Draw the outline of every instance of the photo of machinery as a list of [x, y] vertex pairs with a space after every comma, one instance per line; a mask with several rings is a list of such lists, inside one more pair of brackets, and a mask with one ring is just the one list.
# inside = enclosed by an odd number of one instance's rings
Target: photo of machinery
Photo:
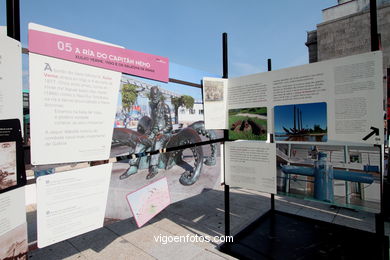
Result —
[[353, 208], [363, 208], [369, 211], [375, 211], [379, 210], [380, 196], [380, 154], [378, 148], [365, 146], [331, 145], [313, 145], [291, 144], [277, 144], [277, 165], [278, 193], [285, 195], [290, 195], [307, 199], [311, 199], [339, 206]]

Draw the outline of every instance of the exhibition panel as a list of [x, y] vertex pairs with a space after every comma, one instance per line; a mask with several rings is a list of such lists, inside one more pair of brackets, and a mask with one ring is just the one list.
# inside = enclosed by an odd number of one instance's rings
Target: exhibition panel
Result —
[[[309, 142], [351, 142], [369, 144], [383, 144], [383, 73], [382, 69], [383, 65], [382, 52], [378, 51], [303, 65], [290, 68], [227, 79], [204, 78], [204, 84], [205, 122], [220, 129], [229, 129], [235, 132], [250, 132], [258, 136], [258, 140], [263, 140], [262, 135], [273, 133], [276, 141]], [[375, 137], [364, 139], [375, 128]], [[253, 122], [254, 118], [265, 121]], [[247, 125], [241, 125], [240, 122], [246, 121]], [[237, 114], [243, 116], [237, 119]], [[253, 118], [249, 123], [248, 117]], [[235, 139], [249, 139], [244, 137]], [[219, 122], [214, 118], [220, 118]], [[211, 119], [208, 114], [212, 115]]]
[[42, 176], [37, 179], [37, 213], [38, 247], [41, 248], [64, 240], [90, 231], [99, 228], [103, 226], [110, 179], [112, 164], [105, 164], [96, 166]]
[[[278, 187], [278, 194], [295, 196], [303, 198], [317, 200], [339, 206], [350, 207], [376, 212], [380, 212], [381, 160], [381, 150], [371, 145], [380, 145], [384, 142], [383, 126], [383, 111], [382, 52], [377, 51], [290, 68], [229, 79], [203, 78], [206, 127], [210, 125], [229, 130], [229, 140], [242, 139], [253, 145], [245, 147], [243, 142], [226, 143], [226, 185], [266, 191], [262, 185], [267, 185], [268, 181], [261, 179], [272, 174], [273, 185]], [[260, 141], [277, 142], [276, 150], [271, 157], [269, 153], [253, 153], [252, 147], [259, 149], [267, 145]], [[250, 166], [265, 158], [266, 165], [254, 167]], [[231, 148], [236, 146], [242, 148], [234, 152], [230, 152]], [[252, 169], [263, 169], [261, 172]], [[277, 172], [275, 166], [277, 160]]]
[[[205, 130], [203, 120], [204, 114], [201, 85], [192, 82], [197, 77], [199, 83], [206, 74], [200, 71], [176, 65], [177, 70], [170, 71], [170, 75], [175, 75], [176, 79], [162, 80], [161, 69], [167, 79], [168, 71], [159, 66], [145, 74], [130, 72], [134, 75], [121, 75], [119, 71], [130, 73], [122, 63], [147, 64], [136, 61], [144, 60], [148, 61], [153, 60], [168, 65], [168, 60], [151, 55], [136, 53], [134, 58], [132, 52], [117, 46], [59, 30], [35, 24], [30, 24], [29, 50], [31, 119], [31, 146], [32, 164], [38, 168], [44, 168], [46, 173], [56, 174], [39, 177], [37, 181], [38, 229], [38, 246], [43, 247], [100, 227], [105, 220], [111, 222], [135, 216], [140, 227], [170, 203], [197, 195], [204, 189], [220, 185], [220, 155], [218, 142], [223, 140], [222, 130]], [[109, 170], [109, 182], [100, 182], [108, 192], [107, 200], [94, 200], [96, 205], [104, 215], [104, 220], [101, 214], [90, 216], [96, 224], [90, 225], [79, 220], [75, 226], [70, 217], [60, 225], [53, 225], [70, 214], [66, 208], [70, 208], [73, 215], [81, 217], [86, 209], [81, 205], [75, 206], [72, 197], [60, 203], [57, 202], [58, 196], [51, 185], [65, 192], [70, 192], [80, 198], [87, 198], [91, 196], [85, 193], [97, 179], [95, 167], [74, 170], [85, 177], [76, 178], [80, 190], [72, 192], [67, 188], [77, 174], [67, 170], [60, 170], [65, 164], [91, 161], [91, 165], [105, 164], [105, 159], [115, 163]], [[151, 205], [142, 205], [144, 196], [134, 196], [142, 191], [141, 187], [152, 187], [158, 177], [162, 177], [167, 184], [164, 192], [170, 199], [159, 204], [163, 205], [159, 211], [157, 203], [161, 196], [151, 200]], [[139, 217], [140, 211], [151, 210], [156, 213]], [[120, 53], [121, 60], [112, 64], [108, 61]], [[42, 37], [48, 40], [45, 46], [38, 44]], [[58, 204], [63, 205], [62, 209], [50, 208]], [[61, 176], [66, 179], [60, 181], [55, 179]], [[85, 202], [85, 207], [91, 207], [91, 203]]]
[[15, 118], [19, 119], [22, 125], [23, 119], [22, 87], [22, 61], [21, 46], [20, 42], [0, 33], [0, 46], [1, 44], [0, 53], [0, 82], [1, 86], [0, 91], [0, 119], [11, 119]]
[[[261, 149], [264, 145], [276, 143], [276, 171], [269, 174], [270, 167], [259, 165], [257, 172], [250, 169], [262, 156], [250, 157], [242, 149], [240, 155], [232, 155], [227, 144], [225, 165], [230, 165], [230, 160], [242, 162], [241, 167], [231, 170], [229, 166], [225, 168], [225, 235], [230, 234], [230, 221], [229, 188], [233, 186], [262, 191], [264, 186], [252, 184], [258, 179], [271, 177], [277, 180], [277, 194], [326, 203], [325, 209], [362, 210], [375, 212], [375, 234], [328, 223], [315, 219], [316, 213], [309, 217], [278, 211], [272, 193], [269, 211], [240, 231], [234, 237], [234, 242], [220, 245], [220, 250], [235, 257], [253, 259], [302, 259], [335, 258], [339, 259], [360, 257], [369, 258], [388, 259], [388, 238], [385, 234], [384, 217], [384, 201], [383, 197], [385, 148], [384, 115], [383, 53], [378, 48], [376, 25], [376, 11], [375, 1], [370, 1], [371, 20], [372, 52], [314, 63], [271, 72], [270, 60], [268, 60], [268, 72], [230, 79], [204, 78], [204, 88], [210, 88], [211, 96], [223, 96], [224, 100], [218, 99], [222, 108], [216, 112], [222, 120], [218, 120], [218, 127], [238, 133], [255, 147]], [[267, 121], [268, 137], [266, 142], [251, 140], [254, 127], [248, 122], [260, 116]], [[213, 113], [211, 109], [215, 100], [205, 100], [205, 113]], [[366, 244], [359, 246], [361, 241], [365, 241], [369, 236], [372, 243], [368, 249]], [[239, 113], [249, 118], [228, 120]], [[223, 48], [227, 52], [226, 34], [224, 35]], [[218, 91], [218, 87], [224, 85], [227, 92]], [[302, 206], [310, 208], [310, 202], [305, 202]], [[227, 57], [223, 65], [227, 70]], [[235, 141], [232, 145], [242, 143]]]
[[[0, 67], [0, 87], [0, 259], [27, 258], [28, 248], [25, 191], [26, 182], [35, 186], [37, 221], [37, 247], [43, 248], [133, 216], [137, 228], [145, 226], [174, 203], [187, 200], [211, 189], [224, 189], [225, 209], [221, 209], [220, 200], [215, 210], [225, 215], [225, 235], [230, 236], [230, 187], [267, 193], [271, 197], [270, 210], [256, 220], [244, 218], [253, 222], [236, 234], [233, 241], [217, 245], [221, 251], [239, 258], [265, 259], [282, 258], [304, 259], [332, 257], [347, 258], [368, 255], [366, 245], [375, 249], [374, 257], [382, 257], [389, 244], [384, 234], [383, 197], [385, 146], [383, 72], [383, 52], [374, 48], [369, 52], [272, 71], [270, 59], [268, 71], [228, 79], [227, 64], [227, 34], [223, 33], [223, 77], [172, 63], [166, 57], [130, 50], [124, 47], [30, 22], [28, 48], [29, 103], [30, 132], [23, 133], [23, 117], [21, 43], [1, 34]], [[358, 210], [376, 213], [376, 234], [365, 232], [279, 211], [275, 206], [275, 195], [292, 197], [302, 201], [317, 202], [321, 206], [354, 211]], [[31, 164], [26, 165], [24, 155], [31, 148]], [[222, 219], [217, 226], [222, 233]], [[365, 244], [363, 238], [370, 238], [369, 243]]]

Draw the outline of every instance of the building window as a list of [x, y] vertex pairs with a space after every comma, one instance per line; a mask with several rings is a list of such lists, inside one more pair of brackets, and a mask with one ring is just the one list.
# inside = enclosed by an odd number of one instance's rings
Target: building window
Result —
[[180, 109], [179, 113], [181, 114], [185, 114], [185, 109]]
[[199, 112], [200, 115], [203, 115], [204, 114], [204, 110], [202, 109], [200, 109]]
[[194, 109], [189, 109], [189, 113], [191, 114], [195, 114], [196, 112], [196, 110]]
[[360, 163], [362, 162], [361, 158], [361, 154], [359, 153], [350, 153], [350, 162], [353, 163]]

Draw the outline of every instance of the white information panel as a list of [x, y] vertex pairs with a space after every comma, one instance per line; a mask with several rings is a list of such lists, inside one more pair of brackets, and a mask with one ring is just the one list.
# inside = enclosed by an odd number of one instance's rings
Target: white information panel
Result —
[[111, 146], [111, 142], [119, 88], [120, 84], [121, 73], [58, 59], [30, 53], [30, 86], [31, 138], [31, 160], [33, 165], [84, 161], [88, 161], [108, 159]]
[[[312, 141], [319, 142], [336, 141], [373, 144], [383, 143], [383, 66], [382, 51], [373, 52], [304, 65], [290, 68], [229, 79], [227, 85], [228, 93], [226, 110], [205, 111], [221, 118], [227, 117], [231, 111], [239, 115], [247, 115], [248, 111], [259, 111], [267, 109], [267, 133], [275, 133], [276, 141]], [[300, 134], [310, 136], [303, 140], [296, 137]], [[236, 125], [229, 125], [229, 120], [225, 129], [233, 129]], [[206, 121], [209, 116], [205, 115]]]
[[208, 129], [224, 129], [227, 124], [227, 117], [224, 111], [226, 111], [227, 107], [227, 87], [228, 79], [203, 78], [203, 90], [204, 106], [205, 128]]
[[5, 35], [0, 33], [0, 107], [0, 119], [19, 119], [23, 126], [23, 111], [22, 76], [22, 62], [21, 43]]
[[25, 188], [24, 187], [16, 189], [0, 194], [0, 236], [10, 231], [20, 225], [26, 222], [26, 218], [25, 195]]
[[225, 183], [234, 187], [238, 187], [276, 194], [277, 183], [276, 176], [276, 145], [268, 143], [255, 141], [236, 141], [234, 142], [225, 142], [225, 154], [226, 158], [225, 162], [226, 178]]
[[106, 164], [97, 166], [43, 176], [37, 179], [37, 205], [38, 247], [41, 248], [67, 239], [90, 231], [99, 228], [103, 226], [112, 166], [112, 164]]
[[[31, 161], [33, 165], [102, 160], [108, 159], [110, 150], [117, 102], [117, 97], [120, 85], [121, 73], [46, 56], [30, 53], [29, 57], [30, 81]], [[110, 46], [116, 45], [36, 24], [30, 23], [29, 30], [33, 30], [100, 43]]]

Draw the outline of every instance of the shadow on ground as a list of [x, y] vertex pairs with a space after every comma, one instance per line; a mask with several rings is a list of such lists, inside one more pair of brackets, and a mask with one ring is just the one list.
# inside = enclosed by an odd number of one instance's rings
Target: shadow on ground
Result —
[[[206, 243], [169, 243], [165, 244], [155, 240], [160, 237], [169, 236], [208, 236], [212, 237], [224, 235], [224, 190], [204, 189], [201, 194], [192, 197], [172, 204], [163, 211], [142, 228], [138, 228], [133, 218], [128, 219], [108, 224], [99, 229], [67, 240], [42, 249], [38, 249], [30, 252], [29, 257], [33, 259], [106, 259], [115, 256], [115, 259], [149, 258], [168, 259], [186, 259], [205, 258], [226, 259], [231, 257], [219, 252], [215, 247], [219, 244], [214, 242]], [[373, 232], [374, 228], [374, 214], [361, 212], [351, 212], [341, 209], [332, 209], [327, 205], [314, 202], [276, 196], [276, 209], [282, 211], [325, 221], [362, 229]], [[230, 198], [230, 208], [231, 230], [234, 235], [270, 209], [270, 200], [269, 195], [257, 192], [239, 189], [231, 189]], [[36, 241], [36, 229], [29, 228], [29, 242]], [[33, 225], [36, 218], [35, 211], [28, 214], [29, 227]]]

